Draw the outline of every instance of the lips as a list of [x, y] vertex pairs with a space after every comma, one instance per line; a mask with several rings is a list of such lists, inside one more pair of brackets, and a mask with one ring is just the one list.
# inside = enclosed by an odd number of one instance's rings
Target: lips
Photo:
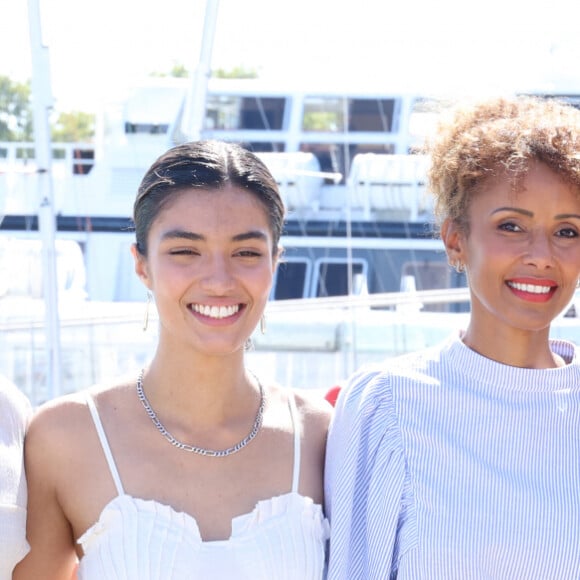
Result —
[[546, 280], [540, 281], [536, 279], [519, 279], [517, 280], [509, 280], [505, 283], [512, 291], [517, 296], [522, 299], [532, 302], [546, 302], [551, 299], [558, 287], [557, 282], [550, 280]]

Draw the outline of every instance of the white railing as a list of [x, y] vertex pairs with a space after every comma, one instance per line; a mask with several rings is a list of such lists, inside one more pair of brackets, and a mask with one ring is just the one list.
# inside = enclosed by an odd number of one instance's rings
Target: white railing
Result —
[[[53, 155], [53, 162], [65, 166], [70, 169], [71, 173], [80, 174], [87, 173], [94, 164], [94, 153], [95, 149], [94, 145], [83, 143], [52, 143], [51, 147]], [[18, 141], [0, 141], [0, 171], [22, 171], [32, 168], [36, 169], [36, 165], [34, 157], [34, 144], [32, 141], [28, 142]]]
[[[94, 145], [83, 143], [52, 143], [51, 147], [53, 154], [53, 164], [65, 168], [65, 172], [71, 175], [81, 175], [89, 173], [94, 164]], [[0, 141], [0, 173], [11, 172], [33, 172], [37, 170], [34, 154], [35, 147], [33, 142], [12, 142]]]
[[[468, 289], [427, 291], [270, 302], [266, 309], [267, 331], [262, 335], [258, 329], [253, 337], [253, 348], [247, 352], [248, 362], [262, 377], [298, 387], [324, 390], [342, 382], [359, 366], [430, 346], [443, 340], [453, 332], [466, 327], [469, 314], [465, 312], [430, 312], [421, 309], [427, 304], [442, 304], [465, 303], [468, 299]], [[135, 374], [153, 355], [157, 336], [157, 322], [155, 311], [151, 311], [148, 329], [143, 331], [144, 303], [107, 303], [71, 301], [62, 306], [61, 317], [62, 383], [59, 390], [62, 394], [74, 391], [94, 383], [112, 380], [122, 374]], [[0, 299], [0, 371], [19, 386], [35, 404], [47, 399], [42, 301]], [[552, 325], [552, 336], [565, 338], [580, 344], [580, 318], [560, 316]]]

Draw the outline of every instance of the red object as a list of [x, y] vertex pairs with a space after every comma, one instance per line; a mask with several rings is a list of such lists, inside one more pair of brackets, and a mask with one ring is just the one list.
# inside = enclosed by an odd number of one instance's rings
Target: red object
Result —
[[333, 406], [335, 406], [336, 401], [338, 397], [341, 387], [340, 385], [336, 385], [329, 389], [325, 395], [325, 399]]

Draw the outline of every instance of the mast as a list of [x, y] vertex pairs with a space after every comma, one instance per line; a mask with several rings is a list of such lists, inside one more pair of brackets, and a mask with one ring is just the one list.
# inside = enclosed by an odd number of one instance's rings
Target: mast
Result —
[[200, 140], [205, 117], [207, 88], [208, 81], [211, 75], [211, 61], [219, 3], [219, 0], [206, 0], [206, 4], [202, 38], [202, 43], [199, 60], [192, 75], [191, 84], [184, 110], [182, 130], [187, 140], [191, 141]]
[[51, 167], [52, 156], [49, 123], [49, 113], [53, 105], [50, 77], [50, 67], [48, 49], [42, 42], [39, 0], [28, 0], [30, 38], [32, 61], [32, 92], [34, 136], [39, 208], [38, 213], [38, 221], [42, 244], [42, 283], [45, 308], [45, 334], [46, 374], [48, 397], [52, 398], [60, 394], [61, 376], [60, 323], [59, 316], [55, 239], [56, 235], [56, 224]]

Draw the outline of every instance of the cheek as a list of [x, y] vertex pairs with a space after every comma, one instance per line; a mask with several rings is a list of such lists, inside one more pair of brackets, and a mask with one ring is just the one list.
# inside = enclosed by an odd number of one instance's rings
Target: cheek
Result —
[[149, 262], [149, 282], [156, 292], [164, 294], [175, 294], [182, 286], [191, 281], [192, 273], [188, 268], [163, 260]]
[[265, 268], [254, 271], [248, 281], [252, 285], [254, 292], [258, 294], [269, 295], [270, 290], [273, 283], [273, 278], [274, 270], [270, 267], [265, 267]]
[[476, 261], [484, 265], [493, 266], [493, 263], [498, 261], [505, 257], [520, 252], [516, 248], [493, 236], [488, 236], [480, 235], [477, 239], [471, 238], [465, 247], [467, 255], [469, 261]]

